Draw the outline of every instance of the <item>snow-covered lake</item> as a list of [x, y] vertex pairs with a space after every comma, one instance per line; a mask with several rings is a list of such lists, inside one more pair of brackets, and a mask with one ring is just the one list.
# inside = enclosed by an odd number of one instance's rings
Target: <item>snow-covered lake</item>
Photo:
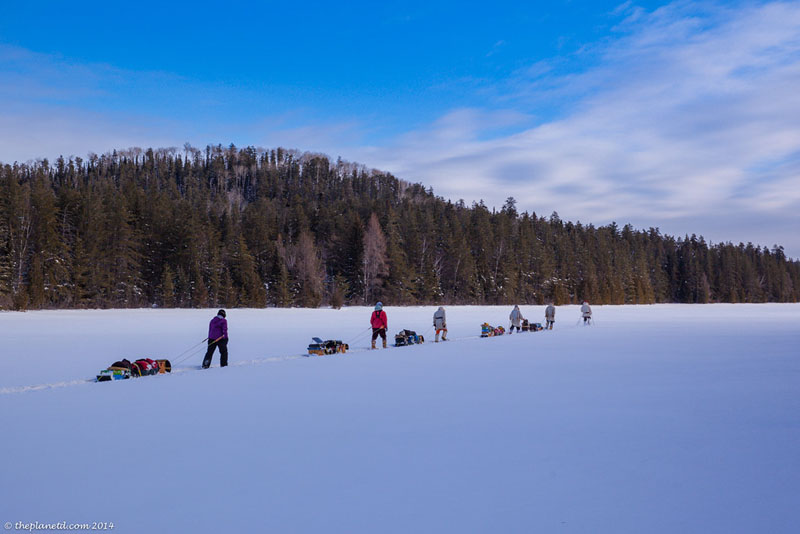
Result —
[[[594, 306], [595, 325], [579, 327], [577, 306], [558, 307], [555, 330], [479, 339], [480, 323], [508, 326], [509, 307], [447, 307], [451, 342], [435, 344], [429, 328], [435, 307], [387, 308], [391, 337], [403, 327], [427, 334], [424, 346], [366, 351], [369, 309], [317, 310], [228, 310], [231, 366], [194, 372], [203, 355], [192, 356], [170, 375], [99, 384], [85, 381], [117, 359], [149, 356], [173, 359], [204, 338], [215, 310], [50, 311], [0, 314], [0, 326], [6, 334], [0, 361], [0, 523], [113, 522], [116, 532], [366, 532], [800, 533], [800, 305]], [[301, 356], [312, 336], [353, 341], [349, 354], [308, 358]], [[524, 316], [543, 323], [544, 307], [522, 306]]]

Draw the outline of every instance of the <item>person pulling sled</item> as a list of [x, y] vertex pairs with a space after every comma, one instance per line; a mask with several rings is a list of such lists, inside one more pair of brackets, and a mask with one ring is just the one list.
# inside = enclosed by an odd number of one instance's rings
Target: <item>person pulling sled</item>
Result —
[[518, 305], [515, 305], [509, 317], [511, 324], [509, 331], [509, 334], [512, 334], [515, 327], [519, 333], [521, 330], [521, 325], [524, 318], [522, 315]]
[[433, 315], [433, 325], [435, 329], [435, 342], [439, 342], [439, 337], [441, 332], [442, 337], [442, 341], [446, 341], [447, 330], [446, 321], [446, 315], [445, 311], [443, 307], [439, 307], [437, 311]]
[[584, 301], [582, 305], [580, 310], [582, 315], [584, 325], [592, 325], [592, 311], [587, 301]]
[[376, 341], [379, 335], [382, 339], [382, 344], [383, 348], [387, 348], [387, 341], [386, 332], [388, 328], [388, 321], [386, 313], [382, 309], [382, 303], [378, 301], [371, 316], [370, 322], [372, 329], [371, 349], [376, 349]]
[[556, 310], [554, 305], [552, 301], [550, 301], [545, 311], [546, 325], [545, 329], [552, 330], [554, 323]]
[[220, 309], [215, 317], [210, 321], [208, 339], [208, 348], [202, 363], [202, 368], [207, 370], [210, 366], [215, 348], [219, 348], [220, 356], [220, 364], [222, 368], [228, 365], [228, 353], [227, 349], [228, 339], [228, 330], [225, 309]]

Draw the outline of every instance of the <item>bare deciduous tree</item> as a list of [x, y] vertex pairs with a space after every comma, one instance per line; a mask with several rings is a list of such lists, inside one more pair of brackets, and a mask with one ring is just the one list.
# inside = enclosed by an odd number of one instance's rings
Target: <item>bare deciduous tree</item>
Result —
[[365, 303], [369, 302], [371, 296], [376, 288], [382, 284], [382, 277], [388, 276], [388, 268], [386, 246], [386, 240], [377, 217], [373, 212], [370, 218], [364, 237], [363, 271], [364, 283], [364, 297]]
[[294, 249], [294, 266], [296, 270], [296, 277], [301, 285], [300, 292], [302, 305], [308, 307], [316, 307], [320, 305], [323, 293], [324, 277], [324, 270], [321, 257], [311, 234], [304, 230], [300, 235]]

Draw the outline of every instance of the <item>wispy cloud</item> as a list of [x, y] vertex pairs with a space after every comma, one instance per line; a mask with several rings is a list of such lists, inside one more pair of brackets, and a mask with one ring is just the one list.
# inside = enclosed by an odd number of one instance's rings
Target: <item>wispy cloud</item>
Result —
[[[800, 223], [800, 164], [800, 3], [770, 3], [731, 8], [680, 1], [649, 13], [628, 5], [620, 8], [628, 15], [617, 29], [617, 38], [581, 51], [592, 56], [591, 66], [579, 73], [559, 73], [538, 62], [506, 82], [502, 116], [512, 109], [533, 114], [550, 101], [564, 107], [560, 117], [508, 134], [485, 139], [486, 126], [495, 114], [489, 109], [454, 110], [428, 127], [401, 137], [394, 146], [368, 150], [363, 157], [371, 164], [391, 170], [401, 176], [434, 185], [438, 193], [450, 198], [485, 199], [489, 205], [500, 206], [507, 196], [514, 195], [522, 208], [547, 213], [556, 209], [566, 218], [603, 223], [614, 219], [674, 229], [681, 220], [697, 222], [715, 217], [729, 221], [728, 232], [709, 231], [718, 239], [753, 239], [769, 245], [790, 234], [781, 232], [787, 222]], [[735, 228], [744, 215], [775, 224], [760, 228]], [[800, 254], [799, 241], [791, 247]]]
[[26, 161], [39, 158], [99, 153], [132, 146], [180, 146], [186, 141], [201, 146], [211, 143], [297, 147], [306, 150], [325, 150], [337, 143], [355, 144], [367, 129], [357, 120], [312, 120], [313, 111], [303, 108], [301, 102], [294, 102], [291, 107], [270, 93], [268, 88], [232, 87], [225, 83], [202, 82], [166, 72], [128, 70], [101, 63], [84, 63], [55, 55], [38, 53], [17, 47], [0, 44], [0, 139], [0, 162]]
[[495, 54], [506, 44], [504, 40], [499, 40], [494, 43], [494, 44], [490, 50], [485, 54], [485, 57], [490, 57]]

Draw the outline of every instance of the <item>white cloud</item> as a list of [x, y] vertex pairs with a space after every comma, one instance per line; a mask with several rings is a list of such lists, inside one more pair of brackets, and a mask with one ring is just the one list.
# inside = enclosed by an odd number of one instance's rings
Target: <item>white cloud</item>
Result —
[[[547, 214], [556, 209], [563, 217], [597, 223], [635, 221], [646, 226], [681, 227], [680, 221], [701, 221], [716, 217], [728, 223], [707, 233], [701, 228], [686, 228], [685, 232], [703, 233], [716, 240], [775, 242], [769, 236], [780, 233], [788, 220], [800, 228], [800, 164], [800, 3], [772, 3], [733, 8], [678, 2], [649, 13], [625, 7], [632, 14], [618, 27], [619, 39], [584, 50], [594, 56], [593, 66], [578, 74], [556, 75], [540, 63], [507, 84], [510, 89], [503, 102], [505, 109], [516, 104], [523, 114], [549, 100], [572, 99], [568, 112], [559, 118], [509, 135], [481, 140], [493, 113], [487, 109], [455, 110], [427, 128], [403, 136], [392, 146], [363, 151], [365, 163], [389, 170], [405, 178], [433, 185], [437, 193], [450, 198], [485, 199], [489, 205], [500, 206], [508, 195], [516, 196], [519, 207]], [[756, 219], [781, 226], [773, 228], [737, 225], [737, 220]], [[793, 256], [800, 256], [800, 242], [795, 235], [787, 246]]]

